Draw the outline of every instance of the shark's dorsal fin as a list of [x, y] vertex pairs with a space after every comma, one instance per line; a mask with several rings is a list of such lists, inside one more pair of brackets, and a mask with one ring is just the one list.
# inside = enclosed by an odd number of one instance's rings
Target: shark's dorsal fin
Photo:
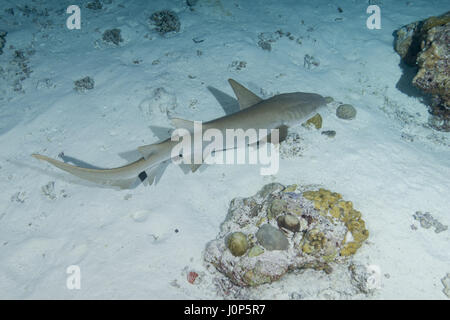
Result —
[[238, 100], [240, 107], [241, 110], [245, 109], [256, 104], [261, 101], [262, 101], [262, 99], [252, 92], [234, 80], [232, 79], [228, 79], [228, 81], [234, 92]]

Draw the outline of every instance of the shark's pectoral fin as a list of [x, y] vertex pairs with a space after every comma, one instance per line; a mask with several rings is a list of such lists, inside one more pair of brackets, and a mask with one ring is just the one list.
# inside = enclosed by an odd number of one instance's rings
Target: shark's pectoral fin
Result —
[[200, 167], [202, 164], [190, 164], [191, 172], [193, 172], [193, 173], [197, 171]]
[[234, 92], [238, 100], [240, 107], [241, 110], [245, 109], [256, 104], [261, 101], [263, 100], [248, 89], [243, 86], [236, 81], [232, 79], [228, 79], [228, 81]]

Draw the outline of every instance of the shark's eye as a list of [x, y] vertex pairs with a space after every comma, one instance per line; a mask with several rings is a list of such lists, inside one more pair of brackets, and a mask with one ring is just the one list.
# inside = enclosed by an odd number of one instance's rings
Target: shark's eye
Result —
[[183, 155], [180, 153], [178, 156], [181, 158], [183, 158]]

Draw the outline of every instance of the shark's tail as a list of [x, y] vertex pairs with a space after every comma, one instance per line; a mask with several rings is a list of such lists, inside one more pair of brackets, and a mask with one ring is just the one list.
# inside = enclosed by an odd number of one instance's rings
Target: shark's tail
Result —
[[117, 186], [121, 188], [128, 188], [132, 187], [134, 183], [138, 182], [138, 178], [142, 181], [149, 177], [144, 171], [156, 163], [156, 161], [150, 157], [146, 159], [142, 158], [136, 161], [121, 167], [106, 169], [99, 169], [85, 168], [76, 166], [38, 154], [31, 154], [34, 158], [48, 162], [56, 167], [80, 178], [86, 180], [96, 183], [106, 185]]

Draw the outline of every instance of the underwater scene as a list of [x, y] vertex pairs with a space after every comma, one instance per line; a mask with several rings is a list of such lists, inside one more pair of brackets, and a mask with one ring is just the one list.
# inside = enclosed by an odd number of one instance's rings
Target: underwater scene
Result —
[[0, 246], [0, 299], [153, 299], [176, 300], [342, 300], [450, 299], [450, 72], [450, 2], [442, 0], [146, 0], [0, 0]]

